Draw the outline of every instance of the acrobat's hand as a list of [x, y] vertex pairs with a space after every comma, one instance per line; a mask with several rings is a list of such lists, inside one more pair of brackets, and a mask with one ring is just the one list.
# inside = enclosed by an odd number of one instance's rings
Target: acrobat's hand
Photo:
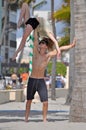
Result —
[[17, 57], [17, 53], [15, 53], [12, 58], [12, 60], [13, 62], [16, 58]]
[[20, 28], [21, 24], [19, 23], [18, 22], [17, 28]]
[[20, 28], [23, 23], [22, 24], [22, 20], [19, 20], [17, 26], [17, 28]]
[[58, 59], [62, 58], [61, 57], [61, 53], [60, 49], [58, 49], [57, 58]]

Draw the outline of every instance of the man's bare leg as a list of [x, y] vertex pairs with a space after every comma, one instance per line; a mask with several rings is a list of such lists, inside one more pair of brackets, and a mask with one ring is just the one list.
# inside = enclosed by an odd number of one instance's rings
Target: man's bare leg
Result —
[[48, 105], [48, 101], [44, 102], [43, 103], [43, 121], [46, 122], [47, 121], [47, 117]]
[[30, 113], [30, 111], [32, 100], [27, 100], [26, 104], [26, 108], [25, 117], [25, 122], [29, 121], [28, 120], [28, 117]]

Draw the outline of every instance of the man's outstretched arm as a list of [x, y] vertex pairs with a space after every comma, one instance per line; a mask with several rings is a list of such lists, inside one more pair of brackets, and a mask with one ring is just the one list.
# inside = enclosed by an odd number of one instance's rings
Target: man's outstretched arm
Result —
[[76, 38], [74, 38], [72, 43], [68, 45], [62, 46], [60, 47], [60, 51], [63, 51], [68, 50], [74, 47], [75, 47], [76, 43]]

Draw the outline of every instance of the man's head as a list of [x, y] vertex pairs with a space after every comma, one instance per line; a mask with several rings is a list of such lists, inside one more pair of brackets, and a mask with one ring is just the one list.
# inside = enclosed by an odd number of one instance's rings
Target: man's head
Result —
[[41, 44], [45, 44], [48, 48], [48, 50], [52, 50], [53, 48], [53, 44], [54, 44], [52, 40], [49, 38], [45, 37], [39, 42], [39, 46]]

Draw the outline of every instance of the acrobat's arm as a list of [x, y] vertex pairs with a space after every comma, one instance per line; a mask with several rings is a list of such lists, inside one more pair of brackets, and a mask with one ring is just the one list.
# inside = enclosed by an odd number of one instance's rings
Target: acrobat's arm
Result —
[[51, 31], [46, 30], [46, 32], [49, 38], [54, 42], [56, 49], [58, 53], [57, 54], [58, 57], [60, 57], [61, 53], [58, 43]]

